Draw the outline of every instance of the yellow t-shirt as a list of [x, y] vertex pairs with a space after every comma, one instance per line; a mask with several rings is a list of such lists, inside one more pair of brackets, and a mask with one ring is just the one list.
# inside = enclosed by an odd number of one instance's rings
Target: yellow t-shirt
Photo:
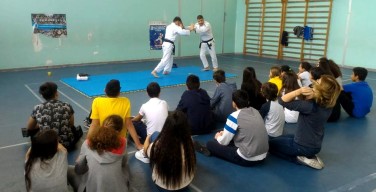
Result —
[[[124, 124], [125, 122], [125, 118], [129, 118], [131, 115], [131, 104], [128, 98], [124, 97], [111, 98], [105, 97], [97, 97], [99, 98], [95, 98], [92, 104], [92, 113], [90, 118], [93, 119], [99, 119], [100, 123], [100, 126], [102, 126], [104, 121], [108, 116], [113, 115], [117, 115], [121, 116], [124, 120]], [[123, 129], [120, 133], [121, 136], [126, 136], [126, 129]]]
[[274, 83], [277, 87], [278, 89], [278, 93], [279, 93], [282, 87], [282, 79], [281, 81], [280, 77], [276, 76], [277, 77], [270, 78], [268, 82]]

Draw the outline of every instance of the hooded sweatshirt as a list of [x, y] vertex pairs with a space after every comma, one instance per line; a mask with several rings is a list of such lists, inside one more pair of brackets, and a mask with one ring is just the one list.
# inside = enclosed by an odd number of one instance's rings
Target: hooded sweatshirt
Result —
[[226, 122], [228, 116], [233, 112], [234, 112], [234, 109], [232, 105], [232, 93], [237, 90], [236, 83], [229, 83], [223, 82], [218, 85], [210, 102], [215, 115], [216, 115], [216, 120], [222, 122]]
[[75, 172], [78, 174], [83, 174], [81, 179], [81, 183], [78, 189], [79, 192], [83, 192], [86, 186], [86, 192], [99, 191], [110, 191], [112, 192], [123, 191], [121, 192], [128, 191], [129, 183], [129, 174], [127, 166], [126, 141], [123, 137], [121, 146], [117, 149], [110, 151], [106, 151], [99, 155], [96, 150], [90, 149], [88, 145], [88, 139], [83, 143], [80, 154], [75, 166]]
[[207, 93], [204, 89], [199, 89], [197, 90], [186, 90], [182, 95], [176, 110], [180, 110], [186, 113], [192, 132], [192, 134], [202, 134], [209, 133], [213, 128], [213, 118], [211, 113], [210, 104], [210, 98]]

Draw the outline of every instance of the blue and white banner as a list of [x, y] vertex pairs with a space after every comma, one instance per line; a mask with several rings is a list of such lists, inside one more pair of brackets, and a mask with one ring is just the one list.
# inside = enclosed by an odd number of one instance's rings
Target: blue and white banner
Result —
[[159, 24], [153, 25], [155, 24], [150, 24], [150, 28], [149, 32], [150, 36], [150, 50], [161, 50], [162, 48], [162, 44], [163, 42], [166, 29], [166, 25], [164, 24]]
[[55, 38], [58, 38], [62, 36], [62, 35], [67, 36], [67, 30], [66, 15], [64, 14], [31, 14], [32, 25], [34, 34], [40, 33], [41, 34]]

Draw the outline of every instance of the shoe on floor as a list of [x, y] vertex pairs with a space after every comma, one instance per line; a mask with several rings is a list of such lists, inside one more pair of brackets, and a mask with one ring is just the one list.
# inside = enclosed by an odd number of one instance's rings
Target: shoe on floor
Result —
[[150, 159], [147, 157], [146, 156], [143, 149], [140, 150], [135, 153], [135, 157], [139, 160], [145, 163], [150, 163]]
[[316, 158], [312, 159], [310, 159], [304, 156], [297, 156], [297, 158], [298, 162], [302, 164], [318, 170], [322, 169], [323, 167]]
[[87, 131], [90, 127], [91, 123], [91, 119], [86, 118], [84, 121], [84, 125], [83, 123], [84, 129], [85, 127]]
[[201, 69], [201, 71], [209, 71], [211, 69], [208, 67]]
[[194, 141], [194, 147], [196, 151], [206, 156], [210, 156], [210, 151], [204, 146], [197, 141]]
[[316, 154], [315, 157], [319, 164], [320, 164], [324, 169], [325, 165], [321, 159], [322, 158], [319, 158]]

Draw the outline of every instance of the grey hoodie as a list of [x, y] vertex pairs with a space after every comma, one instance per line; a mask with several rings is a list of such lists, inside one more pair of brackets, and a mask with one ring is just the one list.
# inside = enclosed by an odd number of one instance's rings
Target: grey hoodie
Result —
[[128, 191], [129, 183], [129, 175], [127, 161], [127, 155], [125, 147], [121, 154], [111, 152], [107, 151], [100, 155], [95, 150], [91, 150], [88, 146], [87, 139], [82, 145], [80, 154], [75, 166], [75, 173], [82, 175], [81, 182], [78, 189], [78, 192], [83, 192], [86, 186], [86, 192], [106, 191], [117, 192], [124, 191]]

